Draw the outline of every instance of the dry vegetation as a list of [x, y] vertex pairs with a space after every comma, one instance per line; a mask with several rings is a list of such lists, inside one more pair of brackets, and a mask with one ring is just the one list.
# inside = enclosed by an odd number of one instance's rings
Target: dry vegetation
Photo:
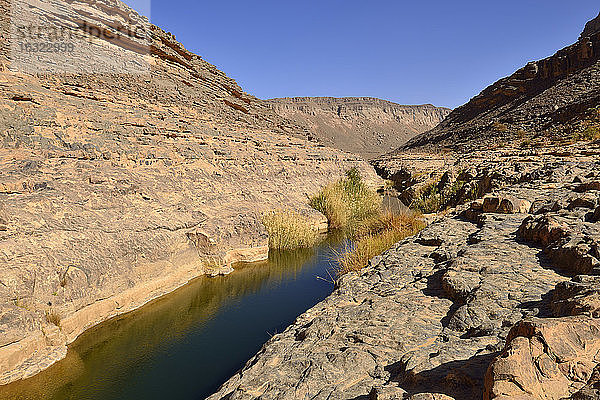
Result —
[[462, 201], [475, 199], [476, 195], [474, 187], [468, 188], [467, 181], [460, 179], [461, 173], [457, 173], [459, 177], [450, 185], [440, 188], [441, 185], [439, 177], [432, 180], [417, 190], [411, 203], [410, 208], [424, 214], [437, 213], [445, 210], [453, 206], [462, 199]]
[[59, 314], [55, 310], [51, 309], [45, 312], [45, 318], [47, 322], [52, 324], [58, 327], [60, 327], [61, 323], [61, 318]]
[[[381, 200], [377, 193], [365, 185], [357, 169], [354, 168], [346, 172], [346, 176], [342, 179], [325, 187], [317, 194], [310, 199], [309, 203], [311, 207], [321, 212], [327, 217], [330, 229], [351, 229], [364, 220], [380, 213], [381, 205]], [[287, 210], [280, 210], [268, 213], [263, 216], [263, 223], [267, 230], [269, 237], [269, 245], [271, 249], [284, 250], [312, 247], [318, 240], [319, 235], [308, 221], [301, 215], [296, 212]]]
[[573, 140], [578, 141], [591, 141], [600, 140], [600, 125], [589, 125], [581, 131], [575, 132], [573, 136]]
[[328, 219], [330, 228], [345, 230], [351, 244], [346, 250], [338, 255], [337, 260], [338, 264], [337, 275], [339, 276], [351, 271], [357, 271], [368, 265], [369, 260], [387, 250], [399, 241], [416, 233], [423, 228], [425, 224], [418, 213], [409, 211], [399, 215], [382, 211], [381, 198], [375, 191], [367, 187], [356, 169], [352, 169], [347, 172], [344, 178], [323, 188], [318, 194], [311, 198], [310, 203], [312, 207], [326, 215]]
[[497, 121], [492, 124], [494, 130], [498, 131], [496, 132], [504, 133], [509, 131], [509, 127], [505, 124]]
[[570, 136], [571, 142], [590, 141], [600, 140], [600, 105], [587, 110], [585, 116], [577, 123], [572, 126], [570, 131], [571, 137]]
[[[310, 199], [310, 206], [321, 212], [327, 217], [330, 229], [342, 230], [352, 244], [337, 257], [338, 265], [337, 274], [342, 275], [351, 271], [357, 271], [366, 266], [371, 258], [387, 250], [399, 241], [418, 232], [425, 226], [420, 213], [408, 210], [400, 215], [382, 211], [381, 197], [364, 183], [357, 169], [352, 169], [347, 172], [345, 177], [334, 183], [328, 185]], [[269, 235], [269, 245], [271, 249], [286, 250], [312, 247], [317, 243], [319, 235], [305, 218], [296, 212], [279, 210], [268, 213], [262, 219]]]
[[337, 256], [338, 266], [337, 274], [339, 276], [352, 271], [357, 271], [368, 265], [369, 260], [391, 248], [394, 244], [409, 236], [416, 234], [425, 227], [425, 223], [419, 213], [408, 211], [402, 214], [394, 214], [389, 212], [380, 214], [367, 219], [358, 225], [354, 233], [352, 243], [346, 251]]
[[317, 194], [310, 199], [310, 206], [324, 214], [327, 218], [331, 229], [351, 229], [358, 224], [368, 218], [375, 216], [381, 212], [381, 199], [378, 194], [364, 183], [357, 169], [354, 168], [346, 172], [346, 176], [342, 179], [325, 187]]
[[288, 210], [271, 211], [264, 215], [262, 221], [269, 235], [269, 246], [271, 249], [284, 250], [291, 250], [301, 248], [306, 248], [314, 246], [318, 240], [318, 233], [307, 219], [296, 212]]

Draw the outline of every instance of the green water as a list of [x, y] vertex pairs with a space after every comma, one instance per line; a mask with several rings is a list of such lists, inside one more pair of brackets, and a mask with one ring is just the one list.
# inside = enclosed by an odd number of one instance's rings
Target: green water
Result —
[[323, 299], [333, 290], [333, 284], [320, 278], [329, 279], [333, 255], [336, 250], [330, 246], [340, 242], [332, 239], [311, 250], [272, 254], [268, 262], [240, 266], [229, 276], [212, 278], [200, 278], [171, 294], [153, 302], [134, 312], [115, 318], [88, 331], [70, 346], [67, 357], [45, 371], [29, 379], [0, 387], [0, 399], [42, 400], [47, 399], [107, 400], [118, 399], [202, 399], [217, 390], [222, 383], [244, 365], [274, 333], [283, 331], [297, 316]]

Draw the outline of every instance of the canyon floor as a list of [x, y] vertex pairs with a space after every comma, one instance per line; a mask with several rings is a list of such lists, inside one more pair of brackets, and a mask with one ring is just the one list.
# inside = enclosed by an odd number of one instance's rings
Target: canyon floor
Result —
[[209, 400], [270, 399], [461, 400], [465, 399], [526, 400], [600, 399], [600, 157], [600, 15], [587, 23], [577, 42], [540, 61], [531, 62], [508, 77], [499, 80], [450, 113], [437, 127], [413, 138], [393, 152], [371, 161], [378, 173], [393, 186], [400, 201], [428, 213], [444, 210], [426, 218], [432, 223], [419, 234], [401, 242], [374, 260], [359, 273], [350, 273], [340, 278], [336, 291], [327, 299], [298, 318], [294, 324], [273, 339]]
[[[599, 384], [600, 352], [599, 291], [600, 253], [600, 142], [594, 145], [530, 150], [508, 149], [457, 158], [416, 155], [454, 176], [460, 175], [468, 187], [487, 192], [485, 197], [437, 216], [419, 235], [405, 240], [375, 259], [363, 271], [342, 276], [333, 295], [299, 317], [286, 331], [273, 337], [254, 358], [209, 400], [224, 399], [457, 399], [600, 399]], [[401, 159], [388, 162], [392, 170], [400, 169]]]

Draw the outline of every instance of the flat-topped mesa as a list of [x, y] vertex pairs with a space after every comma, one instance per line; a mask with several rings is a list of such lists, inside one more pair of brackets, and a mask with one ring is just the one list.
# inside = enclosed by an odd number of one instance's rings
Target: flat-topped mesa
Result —
[[449, 114], [451, 110], [443, 107], [437, 107], [431, 104], [417, 105], [402, 105], [383, 99], [368, 97], [346, 97], [342, 98], [326, 97], [296, 97], [292, 98], [281, 98], [266, 100], [275, 110], [284, 109], [296, 109], [304, 111], [308, 111], [314, 108], [329, 108], [337, 113], [342, 117], [351, 117], [362, 111], [368, 110], [370, 108], [376, 108], [380, 109], [385, 113], [392, 113], [399, 120], [403, 122], [435, 126]]
[[434, 127], [447, 116], [451, 110], [430, 105], [402, 105], [380, 99], [368, 97], [349, 97], [343, 98], [321, 97], [297, 97], [295, 98], [283, 98], [267, 100], [267, 104], [279, 115], [294, 121], [311, 132], [311, 136], [323, 144], [357, 154], [369, 159], [398, 147], [416, 135]]
[[[243, 91], [234, 80], [178, 43], [174, 36], [150, 24], [147, 29], [151, 41], [146, 54], [128, 40], [105, 40], [109, 35], [89, 35], [141, 17], [119, 1], [47, 0], [18, 0], [25, 7], [22, 14], [12, 13], [13, 22], [20, 18], [26, 27], [30, 17], [47, 24], [54, 20], [66, 23], [82, 41], [73, 54], [62, 54], [71, 62], [54, 64], [74, 68], [82, 73], [24, 73], [23, 68], [42, 68], [45, 64], [21, 65], [12, 53], [0, 60], [0, 188], [0, 324], [0, 385], [33, 375], [65, 355], [66, 345], [87, 329], [111, 317], [133, 309], [180, 286], [199, 275], [228, 273], [233, 262], [263, 260], [268, 252], [266, 232], [261, 222], [261, 214], [272, 209], [291, 208], [320, 223], [308, 207], [306, 198], [356, 165], [369, 182], [379, 181], [373, 169], [358, 157], [307, 141], [305, 130], [275, 114], [264, 102]], [[10, 3], [0, 0], [0, 36], [10, 38], [8, 26], [2, 16], [11, 15]], [[117, 68], [133, 60], [148, 65], [137, 73], [125, 73]], [[91, 59], [102, 72], [88, 66]], [[83, 21], [89, 29], [77, 30]], [[122, 73], [108, 73], [113, 67]]]
[[587, 120], [590, 109], [600, 104], [600, 96], [598, 89], [600, 82], [600, 16], [588, 23], [582, 35], [576, 43], [559, 51], [552, 56], [539, 61], [531, 62], [510, 76], [502, 79], [487, 88], [464, 105], [451, 112], [445, 120], [433, 129], [409, 141], [403, 149], [413, 149], [426, 146], [444, 146], [467, 149], [475, 147], [487, 147], [497, 145], [528, 136], [540, 135], [554, 139], [562, 139], [571, 132], [580, 129], [580, 120]]

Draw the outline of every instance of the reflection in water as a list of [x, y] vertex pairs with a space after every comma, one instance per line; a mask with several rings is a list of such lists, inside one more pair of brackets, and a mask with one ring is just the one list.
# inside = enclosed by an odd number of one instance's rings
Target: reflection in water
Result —
[[226, 277], [200, 278], [171, 294], [155, 301], [134, 312], [115, 318], [86, 332], [70, 347], [66, 358], [35, 377], [0, 388], [0, 399], [36, 400], [41, 399], [201, 399], [211, 393], [248, 360], [273, 333], [280, 332], [300, 314], [327, 296], [332, 291], [332, 285], [316, 277], [328, 277], [333, 250], [330, 245], [339, 243], [339, 239], [331, 238], [316, 249], [271, 254], [268, 262], [238, 266], [234, 272]]

